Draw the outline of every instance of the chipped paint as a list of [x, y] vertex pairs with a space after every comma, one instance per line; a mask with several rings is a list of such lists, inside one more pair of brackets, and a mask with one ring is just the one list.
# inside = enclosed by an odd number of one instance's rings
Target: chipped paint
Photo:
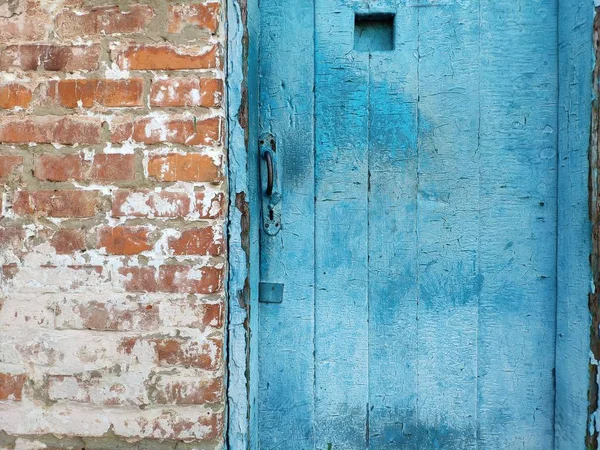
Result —
[[600, 275], [599, 254], [600, 247], [599, 192], [599, 142], [598, 138], [600, 117], [598, 84], [600, 80], [600, 15], [596, 4], [594, 23], [594, 50], [595, 56], [593, 77], [592, 82], [594, 98], [592, 110], [590, 141], [590, 153], [589, 158], [590, 166], [589, 179], [590, 203], [589, 208], [592, 227], [592, 249], [590, 260], [593, 277], [589, 297], [589, 309], [591, 318], [590, 333], [589, 378], [588, 403], [588, 432], [586, 438], [586, 446], [588, 450], [598, 450], [598, 437], [600, 432], [599, 401], [600, 379], [599, 363], [600, 355], [600, 306], [597, 291], [594, 287], [600, 284]]
[[249, 332], [256, 327], [257, 315], [253, 313], [257, 300], [257, 281], [258, 259], [257, 248], [248, 244], [256, 239], [257, 221], [251, 219], [258, 212], [256, 182], [251, 177], [256, 163], [252, 155], [256, 155], [256, 128], [248, 126], [247, 113], [251, 100], [247, 95], [247, 86], [257, 81], [252, 68], [253, 58], [249, 56], [249, 45], [255, 46], [257, 42], [248, 39], [248, 16], [250, 7], [255, 9], [257, 1], [247, 5], [246, 0], [227, 0], [228, 47], [227, 76], [227, 98], [229, 125], [228, 147], [230, 202], [228, 236], [229, 264], [230, 268], [228, 290], [229, 322], [228, 345], [228, 446], [232, 449], [257, 449], [254, 403], [255, 387], [257, 382], [255, 354], [252, 350], [257, 334]]
[[[270, 30], [261, 34], [261, 130], [276, 135], [283, 168], [283, 230], [277, 240], [261, 239], [261, 280], [284, 282], [288, 288], [281, 305], [260, 305], [259, 439], [265, 448], [403, 448], [494, 449], [539, 448], [584, 449], [586, 432], [589, 347], [587, 298], [590, 288], [587, 188], [591, 74], [591, 1], [570, 0], [529, 4], [507, 1], [313, 1], [261, 0], [261, 24]], [[395, 14], [395, 51], [361, 52], [353, 47], [354, 12]], [[304, 125], [315, 119], [315, 139]], [[314, 224], [301, 222], [311, 215], [314, 198]], [[315, 235], [314, 255], [306, 251]], [[316, 192], [310, 192], [312, 167]], [[299, 65], [306, 75], [297, 78]], [[314, 35], [316, 49], [308, 48]], [[307, 82], [314, 71], [314, 86]]]
[[555, 449], [561, 450], [597, 447], [596, 438], [587, 432], [593, 420], [595, 381], [595, 343], [590, 350], [590, 339], [597, 331], [590, 328], [598, 311], [589, 311], [594, 307], [593, 284], [590, 255], [592, 248], [588, 182], [592, 180], [589, 170], [595, 170], [592, 162], [597, 151], [596, 138], [591, 132], [593, 90], [592, 80], [594, 52], [593, 48], [594, 4], [593, 0], [559, 0], [559, 126], [558, 131], [559, 153], [559, 177], [558, 196], [559, 202], [558, 245], [558, 286], [555, 423]]
[[[227, 182], [224, 173], [200, 182], [181, 181], [177, 176], [164, 182], [148, 176], [149, 157], [162, 154], [207, 155], [219, 169], [212, 172], [225, 172], [225, 111], [222, 105], [160, 108], [149, 101], [154, 80], [224, 80], [223, 69], [130, 70], [116, 60], [120, 51], [133, 44], [143, 46], [160, 44], [192, 57], [215, 47], [222, 56], [225, 37], [223, 6], [213, 9], [218, 30], [189, 22], [178, 32], [167, 31], [171, 8], [162, 0], [149, 0], [143, 4], [153, 17], [139, 21], [127, 5], [111, 8], [83, 3], [74, 10], [63, 0], [42, 1], [10, 0], [12, 12], [1, 6], [2, 64], [6, 65], [6, 47], [35, 42], [30, 48], [16, 48], [17, 66], [0, 72], [0, 87], [15, 82], [30, 97], [13, 108], [14, 91], [4, 90], [6, 99], [0, 108], [2, 125], [31, 120], [40, 137], [17, 128], [18, 142], [4, 144], [2, 158], [8, 157], [9, 167], [2, 166], [2, 225], [0, 229], [0, 378], [0, 449], [34, 450], [39, 448], [184, 449], [218, 450], [224, 448], [225, 412], [224, 381], [226, 372], [223, 347], [226, 306], [223, 275], [227, 270], [224, 236]], [[198, 120], [215, 117], [215, 138], [192, 146], [166, 125], [168, 120]], [[115, 126], [149, 118], [137, 132], [140, 140], [152, 135], [151, 144], [115, 138]], [[206, 244], [197, 236], [191, 252], [177, 250], [174, 242], [186, 232], [208, 229]], [[66, 37], [57, 25], [67, 15], [83, 36]], [[104, 92], [66, 81], [108, 79]], [[55, 52], [53, 64], [40, 70], [17, 67], [24, 62], [46, 64], [48, 57], [44, 52]], [[63, 50], [77, 61], [90, 60], [81, 70], [67, 68]], [[89, 125], [90, 135], [80, 130], [78, 124]], [[194, 91], [189, 94], [196, 100], [205, 93]], [[134, 80], [134, 83], [116, 83], [112, 80]], [[20, 157], [15, 167], [10, 158]]]

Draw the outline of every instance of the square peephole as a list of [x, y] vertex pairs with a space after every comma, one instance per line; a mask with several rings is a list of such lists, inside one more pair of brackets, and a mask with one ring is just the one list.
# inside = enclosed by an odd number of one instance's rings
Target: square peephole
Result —
[[358, 13], [355, 15], [354, 50], [364, 52], [381, 51], [389, 51], [394, 50], [394, 23], [395, 15], [390, 13], [368, 14], [362, 14]]

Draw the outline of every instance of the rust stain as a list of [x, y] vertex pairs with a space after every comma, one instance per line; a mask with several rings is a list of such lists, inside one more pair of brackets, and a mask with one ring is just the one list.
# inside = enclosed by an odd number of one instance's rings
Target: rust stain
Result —
[[[250, 238], [249, 234], [250, 228], [250, 213], [248, 201], [246, 199], [246, 192], [240, 192], [236, 194], [235, 204], [237, 209], [241, 212], [240, 235], [242, 248], [246, 256], [246, 266], [249, 270], [250, 264]], [[238, 292], [238, 299], [239, 305], [243, 308], [247, 307], [250, 291], [250, 289], [248, 276], [246, 276], [244, 288]]]
[[240, 17], [243, 31], [242, 44], [242, 53], [243, 69], [242, 67], [243, 79], [240, 87], [241, 95], [241, 101], [238, 113], [238, 122], [244, 131], [245, 137], [246, 149], [248, 149], [249, 128], [248, 95], [248, 90], [247, 85], [248, 73], [249, 41], [247, 21], [248, 17], [247, 6], [247, 0], [239, 0], [238, 2], [240, 9]]

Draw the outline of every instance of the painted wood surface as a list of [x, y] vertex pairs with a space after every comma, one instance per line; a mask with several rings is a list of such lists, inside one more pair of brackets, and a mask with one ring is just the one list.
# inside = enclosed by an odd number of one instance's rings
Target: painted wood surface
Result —
[[[369, 393], [369, 446], [380, 449], [417, 449], [420, 437], [417, 416], [417, 402], [418, 332], [417, 309], [418, 274], [417, 209], [418, 63], [418, 18], [416, 14], [398, 14], [395, 19], [394, 39], [396, 51], [372, 52], [368, 63], [369, 77], [369, 130], [368, 161], [369, 165], [368, 216], [369, 270], [368, 274], [369, 312]], [[396, 1], [381, 2], [376, 10], [383, 12], [396, 11]]]
[[[589, 149], [590, 138], [592, 95], [592, 66], [593, 52], [591, 35], [594, 17], [594, 2], [590, 0], [561, 0], [559, 11], [559, 68], [560, 78], [558, 106], [559, 124], [558, 204], [560, 212], [558, 222], [558, 281], [556, 379], [556, 409], [555, 414], [556, 450], [582, 449], [581, 436], [586, 434], [589, 379], [590, 350], [589, 331], [591, 324], [587, 298], [593, 288], [589, 263], [591, 227], [588, 218], [588, 151], [598, 152], [598, 147]], [[599, 427], [592, 420], [589, 431], [592, 435]]]
[[[589, 88], [558, 78], [558, 3], [553, 1], [353, 0], [260, 0], [260, 131], [275, 134], [283, 188], [282, 231], [275, 237], [261, 236], [261, 280], [286, 284], [282, 304], [261, 304], [259, 314], [259, 447], [265, 449], [552, 449], [557, 428], [556, 448], [583, 449], [584, 397], [580, 382], [586, 336], [573, 327], [586, 324], [586, 253], [590, 240], [580, 239], [587, 230], [582, 181], [587, 165], [583, 146], [585, 121], [572, 126], [559, 109], [559, 82], [583, 100]], [[394, 50], [378, 51], [385, 38], [373, 31], [356, 49], [355, 14], [369, 15], [395, 13]], [[580, 134], [559, 146], [559, 131], [566, 127]], [[566, 345], [575, 345], [581, 357], [571, 359]], [[567, 223], [558, 219], [560, 205], [567, 206]], [[575, 71], [587, 69], [573, 63], [577, 50], [568, 50]], [[577, 423], [577, 432], [566, 431], [567, 423]], [[573, 12], [572, 25], [582, 23]]]
[[314, 214], [313, 79], [313, 5], [310, 1], [284, 0], [260, 0], [261, 23], [259, 66], [260, 88], [260, 134], [269, 133], [276, 137], [277, 176], [286, 183], [282, 203], [283, 214], [280, 233], [272, 237], [263, 232], [261, 238], [261, 282], [284, 283], [284, 304], [260, 304], [258, 335], [259, 381], [258, 424], [261, 449], [311, 448], [314, 440], [313, 426], [314, 392], [314, 255], [313, 232]]
[[477, 361], [478, 305], [482, 276], [479, 265], [479, 105], [479, 60], [480, 42], [479, 1], [471, 1], [461, 4], [454, 2], [444, 7], [420, 8], [416, 10], [419, 26], [419, 76], [418, 197], [417, 234], [419, 271], [418, 278], [418, 404], [419, 448], [475, 449], [477, 445]]
[[258, 363], [250, 359], [249, 349], [256, 346], [257, 335], [251, 336], [247, 329], [256, 329], [257, 314], [251, 314], [251, 309], [256, 307], [259, 263], [258, 222], [250, 219], [258, 213], [258, 193], [254, 176], [256, 161], [248, 156], [256, 148], [250, 142], [256, 143], [256, 125], [249, 126], [245, 119], [248, 108], [246, 93], [250, 94], [250, 105], [259, 92], [256, 78], [250, 75], [246, 64], [257, 59], [248, 56], [248, 48], [244, 45], [247, 21], [246, 3], [235, 0], [227, 0], [228, 33], [227, 88], [228, 138], [228, 169], [229, 185], [228, 248], [229, 274], [227, 288], [229, 295], [228, 312], [227, 358], [228, 366], [227, 375], [228, 427], [226, 436], [228, 448], [235, 449], [256, 448], [257, 431], [253, 431], [256, 421], [250, 416], [255, 414], [256, 408], [251, 407], [257, 391]]
[[368, 407], [368, 346], [369, 342], [368, 305], [368, 165], [369, 129], [368, 125], [369, 75], [369, 54], [353, 52], [354, 40], [354, 12], [340, 1], [316, 0], [315, 17], [315, 84], [316, 151], [315, 190], [315, 241], [316, 257], [315, 282], [316, 286], [315, 303], [315, 431], [316, 448], [362, 448], [366, 446]]
[[527, 4], [482, 0], [481, 99], [481, 191], [484, 198], [481, 211], [481, 264], [483, 279], [480, 307], [479, 361], [480, 437], [483, 447], [510, 448], [553, 448], [554, 380], [556, 292], [557, 164], [557, 67], [556, 28], [557, 6], [555, 2], [538, 1]]

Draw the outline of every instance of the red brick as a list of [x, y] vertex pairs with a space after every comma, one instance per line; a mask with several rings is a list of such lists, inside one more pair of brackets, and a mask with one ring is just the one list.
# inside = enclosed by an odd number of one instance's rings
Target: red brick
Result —
[[31, 142], [40, 143], [49, 143], [72, 144], [78, 143], [85, 144], [95, 144], [100, 142], [101, 121], [91, 118], [60, 117], [52, 116], [23, 118], [7, 117], [0, 118], [0, 142], [11, 143], [27, 143]]
[[103, 154], [95, 155], [91, 166], [83, 160], [83, 154], [55, 155], [47, 155], [36, 155], [34, 173], [35, 177], [41, 180], [48, 181], [61, 181], [89, 179], [96, 181], [130, 181], [135, 179], [135, 155], [107, 154]]
[[0, 180], [5, 180], [14, 172], [17, 167], [22, 166], [23, 162], [23, 157], [15, 155], [0, 155]]
[[142, 227], [118, 226], [115, 227], [105, 226], [98, 229], [98, 248], [104, 247], [109, 254], [124, 255], [131, 255], [138, 254], [151, 248], [151, 246], [148, 241], [149, 235], [149, 229]]
[[43, 44], [23, 44], [21, 45], [10, 45], [5, 47], [0, 53], [0, 70], [16, 69], [26, 71], [35, 71], [39, 69], [50, 71], [72, 72], [79, 70], [95, 70], [98, 68], [101, 49], [99, 45], [93, 45], [89, 46], [81, 45], [70, 46]]
[[196, 378], [189, 380], [182, 379], [173, 380], [167, 379], [163, 381], [163, 377], [153, 384], [151, 389], [149, 389], [149, 398], [152, 403], [161, 404], [200, 405], [210, 403], [222, 402], [224, 393], [222, 377], [218, 377], [207, 379], [200, 379]]
[[103, 266], [95, 265], [88, 265], [74, 264], [72, 265], [68, 265], [66, 266], [70, 269], [77, 270], [85, 272], [89, 274], [95, 273], [100, 275], [103, 271]]
[[3, 373], [0, 373], [0, 401], [12, 400], [13, 401], [21, 401], [23, 388], [27, 377], [23, 374], [15, 375]]
[[17, 107], [26, 108], [29, 106], [32, 98], [32, 91], [25, 86], [15, 83], [10, 83], [0, 86], [0, 108], [5, 109], [9, 109]]
[[119, 269], [119, 273], [127, 278], [124, 282], [125, 289], [130, 292], [161, 292], [176, 293], [199, 294], [212, 294], [222, 290], [224, 273], [222, 269], [214, 267], [194, 267], [179, 265], [164, 265], [159, 267], [158, 281], [156, 277], [156, 271], [154, 267], [124, 267]]
[[70, 324], [68, 320], [65, 323], [60, 321], [62, 313], [60, 309], [57, 312], [57, 320], [61, 324], [60, 328], [65, 328], [86, 329], [104, 331], [129, 331], [133, 329], [138, 330], [152, 330], [156, 329], [160, 326], [159, 315], [159, 305], [141, 304], [129, 305], [125, 307], [101, 301], [92, 301], [88, 303], [72, 305], [72, 309], [71, 313], [77, 317], [79, 323]]
[[158, 285], [156, 277], [156, 271], [154, 267], [123, 267], [119, 269], [119, 273], [126, 278], [123, 284], [125, 289], [130, 292], [158, 292]]
[[176, 238], [169, 238], [168, 243], [170, 250], [176, 255], [204, 255], [217, 256], [221, 254], [223, 250], [223, 239], [216, 236], [214, 227], [206, 227], [204, 228], [191, 229], [182, 231], [180, 237]]
[[211, 303], [203, 305], [203, 316], [202, 326], [207, 327], [211, 326], [217, 328], [222, 328], [224, 324], [224, 315], [225, 309], [221, 303]]
[[[26, 10], [19, 14], [15, 14], [9, 17], [0, 17], [0, 42], [5, 43], [16, 41], [42, 41], [46, 39], [48, 35], [48, 28], [47, 26], [50, 21], [49, 12], [39, 7], [39, 3], [32, 1], [27, 1]], [[6, 5], [6, 2], [0, 2], [0, 5]]]
[[207, 370], [213, 370], [219, 367], [222, 353], [222, 340], [218, 338], [209, 338], [199, 341], [195, 339], [178, 337], [160, 337], [156, 338], [140, 337], [130, 337], [122, 340], [119, 349], [122, 353], [131, 354], [138, 343], [149, 343], [153, 345], [159, 366], [172, 366], [197, 368]]
[[[51, 401], [65, 401], [84, 403], [90, 403], [102, 405], [141, 405], [147, 403], [144, 386], [140, 385], [133, 385], [129, 384], [118, 376], [113, 375], [104, 370], [91, 372], [85, 372], [81, 374], [71, 375], [52, 375], [48, 377], [48, 396]], [[65, 389], [65, 385], [71, 387], [76, 385], [75, 389]], [[140, 375], [140, 384], [143, 380]], [[59, 450], [53, 447], [52, 450]]]
[[112, 207], [112, 217], [153, 217], [174, 218], [187, 216], [190, 212], [190, 199], [188, 193], [163, 191], [157, 192], [146, 190], [134, 191], [121, 190], [113, 192]]
[[2, 275], [5, 280], [9, 280], [15, 277], [18, 272], [19, 272], [19, 268], [16, 263], [12, 263], [10, 264], [6, 264], [2, 265], [1, 269], [2, 271]]
[[211, 338], [201, 341], [179, 338], [154, 339], [153, 341], [156, 346], [155, 349], [158, 359], [159, 365], [192, 367], [207, 370], [215, 370], [219, 365], [221, 355], [222, 343], [221, 339]]
[[[145, 438], [162, 440], [167, 439], [186, 441], [192, 441], [196, 443], [205, 442], [212, 444], [216, 439], [221, 439], [224, 434], [224, 414], [221, 412], [216, 412], [201, 409], [192, 413], [191, 411], [185, 413], [187, 417], [182, 417], [174, 410], [166, 408], [161, 410], [159, 415], [153, 414], [151, 418], [141, 416], [137, 418], [128, 420], [127, 424], [131, 423], [132, 429], [140, 430], [127, 434], [127, 437], [138, 439]], [[146, 446], [142, 446], [138, 448], [149, 448]], [[145, 411], [152, 412], [151, 408]], [[198, 448], [197, 444], [192, 448]]]
[[82, 169], [83, 159], [80, 154], [57, 155], [45, 154], [43, 155], [36, 155], [35, 160], [34, 175], [37, 179], [45, 181], [57, 181], [82, 180]]
[[47, 93], [47, 97], [57, 102], [62, 106], [70, 108], [77, 108], [81, 102], [81, 107], [88, 108], [92, 107], [96, 104], [109, 107], [127, 107], [142, 106], [143, 79], [137, 78], [128, 80], [95, 79], [79, 80], [54, 80], [49, 82]]
[[173, 33], [180, 33], [187, 26], [195, 26], [206, 29], [214, 33], [217, 31], [219, 24], [220, 4], [216, 2], [214, 3], [206, 3], [188, 4], [170, 5], [168, 11], [169, 15], [168, 32]]
[[65, 296], [55, 309], [55, 328], [83, 330], [88, 329], [112, 331], [155, 331], [163, 327], [176, 327], [195, 328], [201, 331], [219, 329], [223, 328], [224, 312], [224, 306], [222, 302], [206, 303], [195, 296], [180, 298], [161, 298], [149, 304], [145, 295], [120, 294], [111, 296], [108, 300], [104, 298], [83, 298], [79, 295], [71, 296]]
[[196, 106], [213, 107], [217, 107], [221, 105], [223, 94], [223, 81], [219, 79], [209, 78], [198, 79], [196, 78], [172, 78], [170, 79], [158, 80], [152, 83], [150, 95], [150, 102], [151, 106], [167, 107], [191, 107]]
[[125, 142], [129, 139], [147, 144], [155, 144], [164, 142], [189, 145], [220, 145], [222, 130], [222, 121], [220, 117], [215, 117], [203, 120], [185, 119], [138, 118], [133, 121], [127, 120], [115, 121], [111, 139], [113, 143]]
[[159, 268], [158, 290], [162, 292], [200, 294], [212, 294], [221, 291], [223, 286], [223, 269], [208, 266], [202, 267], [194, 267], [179, 265], [164, 265]]
[[63, 191], [47, 190], [39, 191], [20, 191], [16, 193], [15, 199], [13, 205], [14, 212], [18, 215], [30, 215], [34, 214], [43, 216], [73, 218], [91, 217], [94, 216], [99, 205], [99, 193], [96, 191], [83, 191], [67, 190]]
[[[176, 404], [187, 405], [213, 403], [221, 401], [224, 393], [222, 377], [207, 378], [201, 377], [187, 378], [179, 377], [166, 373], [158, 373], [152, 372], [149, 377], [145, 379], [140, 376], [139, 384], [131, 385], [128, 381], [128, 376], [116, 375], [102, 371], [95, 371], [72, 375], [52, 375], [48, 377], [48, 390], [49, 398], [54, 401], [61, 401], [65, 400], [83, 403], [97, 403], [105, 405], [141, 405], [150, 402], [154, 404]], [[76, 385], [76, 389], [64, 389], [65, 383], [69, 386]]]
[[10, 251], [11, 253], [15, 253], [19, 256], [23, 254], [23, 242], [25, 238], [25, 231], [23, 227], [0, 227], [0, 248], [6, 251]]
[[127, 11], [121, 11], [120, 6], [94, 7], [87, 11], [81, 11], [65, 10], [56, 16], [55, 29], [58, 36], [62, 38], [76, 38], [84, 36], [97, 36], [115, 34], [127, 34], [143, 32], [154, 16], [154, 13], [151, 7], [147, 5], [131, 5]]
[[148, 175], [158, 180], [167, 182], [176, 181], [201, 182], [218, 182], [221, 178], [220, 168], [215, 163], [211, 156], [204, 155], [193, 153], [183, 155], [174, 153], [166, 155], [157, 155], [150, 157], [148, 164]]
[[203, 303], [195, 296], [191, 296], [185, 299], [176, 299], [171, 302], [161, 302], [161, 325], [172, 327], [186, 327], [195, 328], [204, 331], [208, 329], [222, 329], [224, 322], [224, 315], [225, 309], [222, 302], [212, 303]]
[[175, 47], [170, 45], [132, 45], [124, 50], [116, 52], [116, 61], [120, 68], [134, 70], [174, 70], [197, 69], [221, 69], [223, 64], [220, 46], [216, 45], [207, 50], [205, 49]]
[[98, 154], [94, 156], [90, 177], [94, 180], [99, 181], [131, 181], [135, 180], [135, 154]]
[[218, 193], [214, 193], [197, 192], [195, 196], [196, 198], [196, 205], [195, 209], [199, 215], [200, 218], [205, 219], [213, 219], [221, 217], [224, 212], [226, 198], [224, 194], [219, 192]]
[[55, 232], [52, 237], [50, 243], [55, 250], [57, 254], [72, 254], [79, 251], [85, 250], [86, 246], [85, 241], [85, 235], [82, 230], [74, 229], [62, 229]]

